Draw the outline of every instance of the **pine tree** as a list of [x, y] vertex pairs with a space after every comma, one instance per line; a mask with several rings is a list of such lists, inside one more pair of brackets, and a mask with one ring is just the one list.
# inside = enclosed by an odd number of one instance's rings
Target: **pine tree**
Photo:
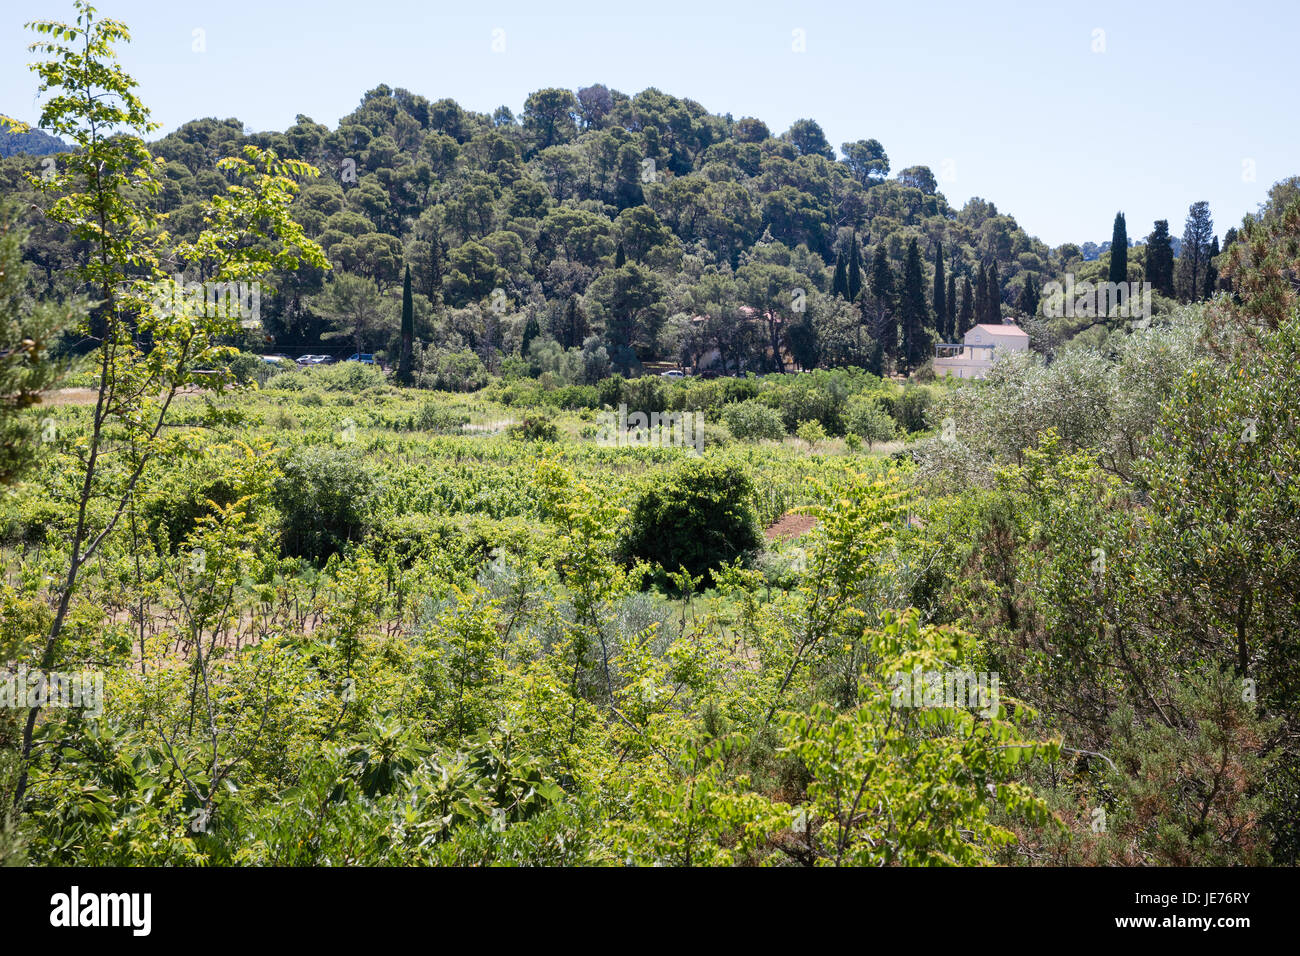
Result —
[[988, 287], [987, 268], [985, 264], [981, 262], [978, 273], [975, 291], [974, 314], [973, 322], [977, 324], [985, 322], [988, 311]]
[[846, 268], [842, 253], [837, 253], [832, 285], [832, 294], [847, 299], [847, 275]]
[[850, 254], [847, 272], [847, 297], [850, 302], [855, 302], [862, 288], [862, 268], [858, 241], [854, 232], [851, 239]]
[[1208, 202], [1200, 201], [1189, 206], [1180, 252], [1178, 275], [1178, 294], [1186, 301], [1196, 301], [1203, 296], [1209, 253], [1213, 236], [1213, 225]]
[[903, 343], [903, 358], [908, 372], [913, 371], [923, 364], [928, 348], [928, 336], [926, 328], [928, 321], [928, 310], [925, 298], [923, 269], [917, 241], [914, 237], [909, 242], [904, 264], [903, 285], [900, 296], [899, 312]]
[[886, 357], [893, 358], [898, 354], [898, 330], [896, 314], [894, 278], [884, 241], [877, 245], [872, 261], [869, 292], [874, 312], [873, 333]]
[[1153, 232], [1147, 238], [1144, 273], [1146, 281], [1150, 282], [1154, 291], [1166, 297], [1174, 297], [1174, 259], [1168, 220], [1159, 220], [1154, 222]]
[[957, 330], [957, 338], [964, 340], [965, 335], [973, 325], [974, 319], [974, 307], [972, 287], [969, 276], [963, 276], [962, 298]]
[[997, 325], [1002, 323], [1001, 303], [1002, 304], [1000, 279], [996, 260], [992, 260], [988, 273], [987, 300], [986, 300], [988, 311], [983, 321], [987, 324]]
[[935, 264], [933, 281], [932, 302], [935, 318], [935, 326], [942, 338], [946, 338], [946, 322], [947, 310], [946, 291], [947, 285], [945, 281], [942, 242], [936, 242]]
[[412, 380], [412, 359], [414, 324], [414, 318], [411, 271], [408, 263], [405, 270], [403, 289], [401, 320], [401, 341], [397, 377], [399, 384], [410, 385]]
[[1112, 240], [1110, 250], [1110, 260], [1108, 276], [1108, 281], [1112, 283], [1124, 283], [1128, 282], [1127, 269], [1127, 262], [1128, 244], [1125, 218], [1123, 212], [1118, 212], [1114, 220]]

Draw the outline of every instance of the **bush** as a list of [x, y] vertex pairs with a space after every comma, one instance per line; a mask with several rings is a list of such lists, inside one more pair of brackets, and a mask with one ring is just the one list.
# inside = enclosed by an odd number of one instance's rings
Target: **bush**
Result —
[[359, 362], [343, 362], [333, 365], [321, 366], [310, 369], [309, 374], [316, 384], [327, 391], [359, 392], [369, 388], [383, 386], [386, 381], [383, 371], [377, 366]]
[[781, 416], [773, 409], [756, 400], [751, 399], [726, 407], [723, 412], [724, 423], [735, 438], [747, 441], [756, 441], [765, 439], [780, 441], [785, 437], [785, 429]]
[[670, 573], [683, 566], [693, 575], [703, 575], [711, 582], [711, 573], [723, 564], [760, 547], [762, 540], [754, 503], [754, 486], [748, 473], [738, 465], [722, 463], [712, 458], [692, 458], [681, 463], [644, 490], [632, 508], [622, 545], [626, 558], [651, 561]]
[[488, 379], [488, 374], [481, 360], [472, 350], [466, 349], [459, 352], [444, 352], [439, 355], [434, 363], [434, 371], [421, 374], [417, 383], [422, 387], [455, 392], [474, 392], [486, 386]]
[[907, 387], [896, 404], [895, 415], [900, 427], [909, 432], [921, 431], [928, 427], [927, 413], [932, 403], [932, 394], [929, 388], [921, 386]]
[[306, 377], [296, 371], [283, 371], [272, 374], [266, 381], [263, 388], [295, 391], [302, 391], [306, 386]]
[[629, 410], [648, 414], [652, 412], [661, 412], [667, 409], [667, 389], [662, 378], [656, 375], [646, 375], [623, 382], [621, 401], [627, 404]]
[[544, 397], [546, 403], [562, 409], [595, 409], [600, 407], [599, 391], [593, 386], [585, 385], [570, 385], [558, 388]]
[[559, 439], [559, 428], [552, 420], [538, 416], [526, 416], [522, 422], [510, 425], [507, 429], [507, 436], [516, 440], [553, 442]]
[[238, 383], [244, 385], [255, 383], [260, 387], [264, 384], [281, 370], [266, 361], [259, 355], [243, 352], [239, 352], [223, 361], [222, 364], [231, 371]]
[[828, 434], [839, 434], [842, 430], [839, 414], [840, 402], [830, 390], [819, 387], [810, 375], [800, 375], [787, 385], [781, 394], [781, 414], [787, 431], [794, 431], [802, 421], [817, 420]]
[[274, 496], [282, 517], [282, 549], [289, 555], [322, 561], [363, 536], [376, 500], [376, 482], [359, 451], [328, 446], [315, 446], [295, 450], [286, 455], [281, 465], [282, 474], [276, 479]]
[[441, 432], [452, 431], [459, 431], [461, 426], [469, 421], [470, 417], [462, 412], [453, 412], [432, 399], [423, 402], [412, 416], [410, 427], [414, 430]]
[[828, 436], [818, 420], [809, 420], [800, 423], [796, 433], [798, 438], [806, 442], [811, 453], [816, 444], [824, 442]]
[[875, 442], [887, 441], [895, 437], [896, 426], [893, 418], [882, 404], [873, 396], [861, 394], [852, 397], [846, 405], [843, 416], [847, 434], [865, 441], [870, 449]]

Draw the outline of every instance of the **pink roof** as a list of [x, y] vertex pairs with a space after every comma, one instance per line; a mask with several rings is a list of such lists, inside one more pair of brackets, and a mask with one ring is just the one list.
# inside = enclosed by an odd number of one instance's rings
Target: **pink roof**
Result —
[[1027, 333], [1014, 324], [993, 324], [981, 323], [973, 326], [972, 330], [976, 329], [980, 329], [991, 335], [996, 335], [1018, 337], [1028, 337]]

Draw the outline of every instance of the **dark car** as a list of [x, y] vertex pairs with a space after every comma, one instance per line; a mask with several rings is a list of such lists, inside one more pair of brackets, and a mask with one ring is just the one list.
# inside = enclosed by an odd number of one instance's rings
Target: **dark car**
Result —
[[357, 362], [374, 365], [377, 364], [372, 353], [354, 353], [343, 361]]

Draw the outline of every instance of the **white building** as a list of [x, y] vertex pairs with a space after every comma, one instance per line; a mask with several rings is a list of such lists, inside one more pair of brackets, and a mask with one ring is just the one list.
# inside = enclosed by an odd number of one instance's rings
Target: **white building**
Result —
[[1028, 351], [1029, 345], [1029, 335], [1013, 323], [997, 324], [977, 324], [967, 331], [962, 344], [948, 343], [936, 345], [933, 365], [936, 376], [953, 375], [962, 378], [983, 378], [1002, 352]]

